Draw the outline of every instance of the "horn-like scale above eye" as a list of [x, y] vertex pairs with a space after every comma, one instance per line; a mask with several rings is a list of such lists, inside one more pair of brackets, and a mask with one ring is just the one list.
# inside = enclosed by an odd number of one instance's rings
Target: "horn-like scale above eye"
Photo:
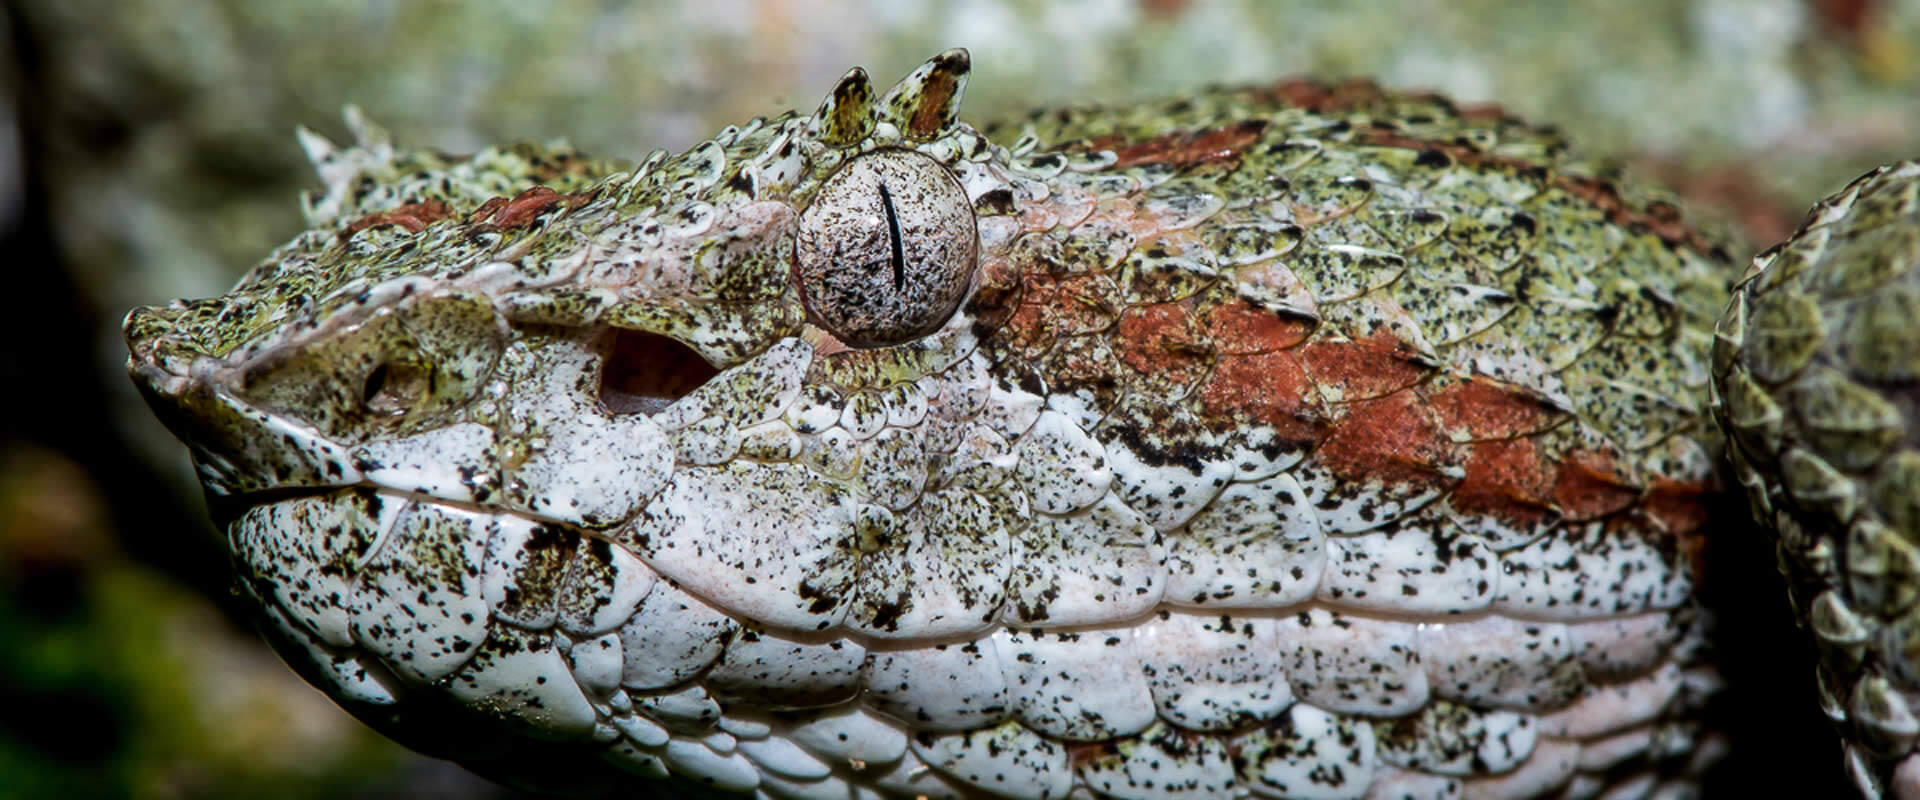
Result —
[[814, 321], [850, 347], [876, 347], [901, 343], [934, 331], [949, 319], [968, 290], [977, 254], [976, 222], [966, 194], [954, 176], [939, 161], [915, 151], [887, 149], [856, 156], [830, 177], [801, 217], [796, 249], [796, 274], [802, 299]]

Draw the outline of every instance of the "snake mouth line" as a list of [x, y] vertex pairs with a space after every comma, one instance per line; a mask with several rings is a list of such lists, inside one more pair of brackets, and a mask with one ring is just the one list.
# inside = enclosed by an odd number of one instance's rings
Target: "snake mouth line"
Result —
[[607, 532], [585, 527], [575, 523], [520, 509], [511, 508], [482, 501], [452, 499], [419, 491], [391, 486], [369, 481], [347, 483], [303, 486], [277, 487], [230, 495], [207, 497], [209, 513], [216, 527], [225, 530], [252, 509], [276, 504], [323, 498], [360, 489], [400, 503], [420, 503], [486, 515], [516, 518], [538, 526], [585, 538], [608, 539]]
[[[709, 597], [697, 586], [675, 582], [676, 589], [739, 621], [792, 640], [817, 644], [838, 641], [852, 642], [871, 652], [907, 651], [926, 648], [970, 645], [998, 630], [1034, 636], [1066, 637], [1106, 633], [1118, 628], [1137, 628], [1166, 620], [1170, 614], [1228, 617], [1239, 621], [1291, 619], [1316, 610], [1333, 611], [1348, 619], [1377, 624], [1407, 624], [1425, 631], [1503, 621], [1524, 625], [1601, 625], [1672, 613], [1674, 609], [1658, 606], [1579, 618], [1532, 614], [1491, 607], [1440, 616], [1351, 605], [1315, 596], [1280, 606], [1220, 605], [1197, 606], [1165, 601], [1136, 613], [1092, 622], [1065, 624], [993, 622], [967, 632], [927, 636], [872, 636], [839, 625], [826, 631], [784, 626], [747, 615], [720, 598]], [[616, 535], [626, 522], [594, 528], [524, 510], [482, 502], [457, 500], [366, 481], [348, 484], [278, 488], [208, 499], [217, 525], [225, 530], [252, 509], [275, 504], [326, 498], [362, 491], [399, 506], [414, 504], [516, 521], [585, 543], [591, 541], [627, 551], [663, 580], [674, 577]], [[391, 532], [391, 523], [376, 530], [362, 559], [382, 550]], [[1630, 677], [1644, 677], [1650, 669], [1633, 671]]]

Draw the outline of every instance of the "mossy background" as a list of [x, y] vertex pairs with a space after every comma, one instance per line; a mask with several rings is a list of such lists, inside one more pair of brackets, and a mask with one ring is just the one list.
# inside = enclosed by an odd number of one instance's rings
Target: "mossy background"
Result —
[[[665, 0], [653, 3], [379, 2], [372, 0], [15, 0], [0, 15], [0, 249], [8, 282], [0, 328], [0, 798], [479, 797], [508, 795], [454, 767], [413, 756], [370, 733], [293, 676], [254, 638], [230, 592], [220, 536], [209, 528], [183, 452], [148, 416], [122, 375], [118, 321], [130, 306], [219, 293], [247, 266], [301, 228], [295, 194], [315, 184], [291, 132], [300, 124], [343, 139], [339, 108], [355, 102], [404, 141], [460, 152], [511, 140], [565, 137], [593, 153], [638, 158], [655, 147], [685, 148], [728, 122], [812, 105], [848, 65], [863, 64], [883, 83], [945, 46], [969, 46], [975, 65], [963, 114], [973, 120], [1035, 104], [1109, 102], [1174, 93], [1204, 83], [1266, 81], [1289, 75], [1372, 76], [1388, 86], [1430, 88], [1564, 128], [1583, 149], [1626, 160], [1767, 243], [1785, 233], [1809, 203], [1867, 168], [1920, 150], [1920, 0], [1510, 0], [1311, 2], [1136, 0], [980, 0], [920, 5], [871, 0], [831, 4], [770, 0]], [[1706, 588], [1721, 610], [1734, 750], [1710, 784], [1711, 794], [1837, 792], [1838, 755], [1821, 726], [1763, 540], [1729, 523], [1716, 556], [1728, 576]]]

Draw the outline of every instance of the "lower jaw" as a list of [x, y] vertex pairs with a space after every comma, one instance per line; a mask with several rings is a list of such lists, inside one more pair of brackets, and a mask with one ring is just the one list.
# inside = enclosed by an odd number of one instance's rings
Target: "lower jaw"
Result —
[[[1490, 653], [1523, 652], [1515, 641], [1500, 647], [1494, 629], [1555, 628], [1570, 643], [1579, 627], [1616, 625], [1637, 617], [1565, 625], [1486, 615], [1427, 623], [1339, 611], [1316, 602], [1273, 611], [1168, 609], [1112, 626], [1042, 632], [992, 628], [960, 646], [785, 633], [734, 617], [663, 579], [626, 550], [572, 527], [380, 489], [348, 488], [277, 497], [237, 513], [231, 531], [242, 587], [260, 607], [269, 639], [297, 671], [368, 723], [417, 750], [461, 762], [502, 782], [548, 790], [607, 789], [639, 777], [675, 775], [724, 787], [858, 785], [934, 796], [966, 791], [987, 741], [1025, 745], [1033, 757], [1004, 765], [1018, 780], [1049, 781], [1063, 774], [1095, 787], [1151, 756], [1256, 788], [1308, 771], [1340, 741], [1366, 743], [1365, 762], [1344, 765], [1363, 784], [1413, 772], [1436, 780], [1509, 781], [1533, 772], [1557, 780], [1607, 781], [1635, 762], [1652, 770], [1675, 757], [1653, 746], [1652, 732], [1691, 724], [1683, 684], [1712, 680], [1710, 670], [1672, 663], [1671, 648], [1529, 708], [1502, 711], [1447, 684], [1448, 665], [1485, 664]], [[1420, 689], [1393, 709], [1352, 707], [1340, 697], [1370, 691], [1363, 675], [1339, 690], [1335, 674], [1304, 682], [1314, 663], [1287, 657], [1305, 640], [1279, 630], [1292, 619], [1336, 620], [1358, 635], [1406, 630]], [[1421, 739], [1463, 719], [1476, 731], [1512, 729], [1509, 758], [1422, 773]], [[1172, 684], [1128, 693], [1153, 642], [1186, 642], [1151, 672]], [[943, 695], [983, 699], [929, 727], [911, 709]], [[1181, 713], [1181, 692], [1211, 699], [1193, 709], [1237, 708], [1213, 722]], [[1271, 647], [1246, 656], [1242, 629], [1265, 631]], [[1218, 654], [1204, 647], [1212, 628], [1233, 634]], [[1511, 704], [1544, 695], [1506, 686]], [[1105, 719], [1108, 728], [1075, 728], [1076, 720]], [[816, 735], [823, 730], [854, 730], [850, 740]], [[1518, 679], [1529, 668], [1513, 661], [1506, 679]], [[1600, 766], [1598, 754], [1615, 751], [1621, 760]]]

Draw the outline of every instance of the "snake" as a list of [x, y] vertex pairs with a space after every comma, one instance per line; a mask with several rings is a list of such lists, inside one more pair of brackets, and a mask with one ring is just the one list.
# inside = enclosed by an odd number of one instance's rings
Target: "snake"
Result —
[[1773, 537], [1794, 609], [1820, 656], [1811, 682], [1843, 740], [1841, 759], [1864, 796], [1920, 796], [1913, 699], [1920, 690], [1920, 458], [1909, 430], [1920, 363], [1920, 162], [1883, 166], [1818, 204], [1794, 236], [1746, 262], [1735, 237], [1664, 192], [1578, 153], [1561, 132], [1427, 93], [1297, 79], [1130, 104], [1046, 108], [973, 127], [958, 115], [971, 61], [961, 48], [940, 53], [883, 92], [857, 67], [813, 111], [753, 119], [676, 154], [600, 159], [558, 143], [503, 146], [461, 156], [405, 146], [350, 107], [351, 145], [299, 131], [322, 184], [301, 201], [310, 228], [262, 259], [226, 296], [134, 309], [124, 323], [131, 377], [156, 415], [187, 447], [265, 639], [305, 679], [385, 736], [498, 781], [567, 797], [705, 794], [778, 798], [1684, 798], [1728, 744], [1702, 712], [1724, 685], [1699, 591], [1714, 533], [1738, 528], [1714, 498], [1739, 494]]

